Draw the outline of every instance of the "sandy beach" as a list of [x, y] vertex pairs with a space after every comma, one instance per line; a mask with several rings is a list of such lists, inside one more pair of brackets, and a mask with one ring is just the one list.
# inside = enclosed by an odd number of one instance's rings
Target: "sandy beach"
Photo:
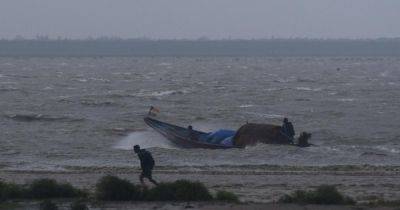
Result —
[[[179, 179], [197, 180], [203, 182], [213, 192], [220, 190], [228, 190], [238, 195], [244, 204], [236, 205], [232, 208], [226, 204], [207, 203], [207, 208], [201, 204], [190, 204], [188, 208], [201, 209], [298, 209], [290, 205], [273, 204], [284, 194], [300, 189], [310, 189], [325, 184], [335, 185], [343, 193], [354, 198], [360, 204], [379, 198], [383, 198], [387, 200], [395, 200], [400, 198], [400, 172], [398, 167], [374, 167], [370, 166], [356, 167], [298, 167], [279, 167], [265, 166], [255, 170], [235, 170], [231, 168], [224, 171], [203, 167], [196, 168], [172, 167], [160, 167], [154, 171], [154, 178], [160, 181], [173, 181]], [[98, 179], [105, 175], [113, 175], [130, 180], [135, 183], [139, 183], [138, 177], [139, 173], [138, 168], [77, 168], [66, 171], [18, 171], [4, 170], [0, 171], [0, 176], [2, 180], [19, 183], [26, 183], [39, 178], [52, 178], [64, 182], [68, 182], [77, 187], [93, 190]], [[133, 209], [179, 209], [186, 208], [188, 204], [152, 203], [131, 204], [127, 203], [105, 204], [111, 209], [127, 209], [120, 207], [128, 205]], [[342, 207], [328, 207], [322, 209], [342, 209]], [[311, 206], [305, 209], [316, 209]]]

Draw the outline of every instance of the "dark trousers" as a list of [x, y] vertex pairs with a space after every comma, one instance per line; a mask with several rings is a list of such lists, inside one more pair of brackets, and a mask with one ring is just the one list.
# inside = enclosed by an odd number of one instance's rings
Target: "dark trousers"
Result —
[[142, 168], [142, 173], [141, 173], [139, 178], [142, 184], [144, 184], [144, 178], [146, 178], [151, 182], [156, 185], [158, 185], [158, 184], [152, 177], [152, 168]]

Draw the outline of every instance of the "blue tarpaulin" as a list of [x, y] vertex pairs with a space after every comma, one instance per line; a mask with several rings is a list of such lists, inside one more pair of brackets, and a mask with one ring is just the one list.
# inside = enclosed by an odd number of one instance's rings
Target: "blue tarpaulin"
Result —
[[209, 143], [217, 144], [232, 145], [232, 141], [234, 134], [235, 136], [236, 131], [232, 130], [221, 129], [214, 132], [208, 133], [208, 134], [201, 137], [201, 140], [206, 142]]

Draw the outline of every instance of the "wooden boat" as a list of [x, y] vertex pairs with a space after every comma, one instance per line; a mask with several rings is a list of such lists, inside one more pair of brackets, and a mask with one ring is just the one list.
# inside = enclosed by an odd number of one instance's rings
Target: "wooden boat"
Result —
[[148, 116], [144, 118], [145, 123], [161, 134], [169, 140], [179, 147], [186, 148], [196, 148], [219, 149], [242, 148], [244, 147], [222, 145], [224, 144], [215, 144], [206, 142], [201, 140], [201, 137], [208, 135], [208, 133], [196, 130], [186, 128], [171, 124], [159, 121]]

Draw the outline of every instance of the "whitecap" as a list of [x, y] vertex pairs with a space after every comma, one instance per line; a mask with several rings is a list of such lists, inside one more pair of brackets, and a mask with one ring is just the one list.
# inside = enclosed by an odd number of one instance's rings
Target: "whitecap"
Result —
[[173, 65], [171, 63], [163, 62], [162, 62], [157, 65], [159, 66], [168, 66]]
[[88, 79], [94, 81], [106, 82], [106, 83], [110, 82], [110, 80], [101, 78], [96, 78], [92, 77]]
[[395, 148], [392, 147], [394, 146], [389, 146], [382, 145], [374, 147], [379, 150], [392, 153], [399, 154], [400, 152], [400, 150]]
[[49, 86], [45, 86], [47, 87], [43, 88], [43, 90], [52, 90], [53, 88]]
[[387, 71], [385, 71], [379, 74], [381, 75], [379, 76], [383, 77], [387, 77], [389, 74], [389, 72]]
[[298, 90], [311, 91], [312, 91], [312, 88], [306, 87], [297, 87], [294, 89]]
[[168, 90], [166, 91], [157, 91], [150, 94], [152, 96], [159, 96], [170, 95], [176, 93], [176, 91], [172, 90]]
[[353, 98], [340, 98], [342, 99], [337, 99], [338, 101], [345, 102], [352, 102], [356, 100]]
[[158, 97], [163, 96], [177, 94], [185, 94], [189, 92], [188, 90], [167, 90], [165, 91], [158, 91], [150, 93], [150, 96], [154, 96]]
[[284, 116], [283, 115], [275, 114], [262, 114], [263, 117], [270, 118], [283, 118]]
[[251, 104], [245, 104], [238, 106], [241, 108], [245, 108], [252, 107], [255, 105]]
[[283, 90], [280, 88], [269, 88], [265, 89], [265, 91], [272, 91]]
[[76, 81], [83, 82], [87, 82], [89, 80], [85, 79], [75, 79]]
[[263, 117], [268, 118], [274, 119], [277, 118], [283, 118], [284, 116], [279, 114], [275, 114], [261, 113], [252, 112], [248, 112], [246, 113], [250, 114]]
[[315, 89], [308, 87], [297, 87], [294, 89], [298, 90], [307, 91], [320, 91], [323, 89], [321, 88], [313, 88]]

